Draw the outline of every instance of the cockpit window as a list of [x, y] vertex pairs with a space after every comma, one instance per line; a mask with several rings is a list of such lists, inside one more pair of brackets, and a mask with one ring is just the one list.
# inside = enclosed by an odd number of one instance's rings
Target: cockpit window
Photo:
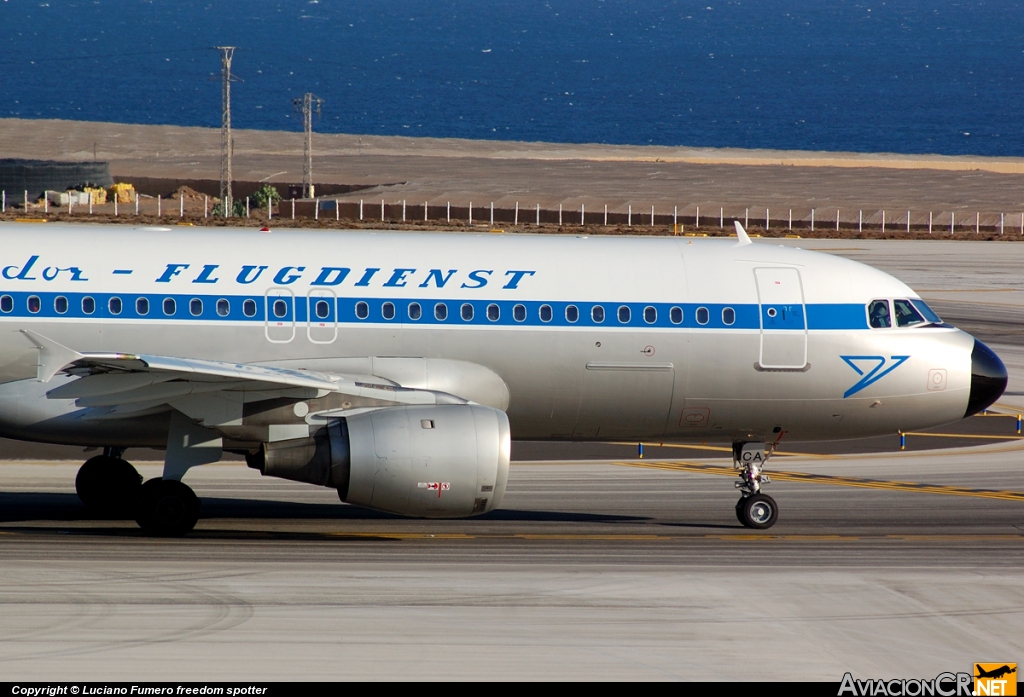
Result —
[[889, 304], [887, 300], [873, 300], [868, 306], [868, 311], [869, 323], [871, 328], [887, 328], [891, 327], [891, 320], [889, 308]]
[[896, 321], [898, 327], [908, 327], [926, 323], [924, 318], [914, 307], [909, 300], [903, 299], [895, 299], [894, 304]]
[[942, 322], [941, 318], [922, 300], [918, 299], [912, 299], [911, 302], [914, 306], [929, 323], [941, 324]]

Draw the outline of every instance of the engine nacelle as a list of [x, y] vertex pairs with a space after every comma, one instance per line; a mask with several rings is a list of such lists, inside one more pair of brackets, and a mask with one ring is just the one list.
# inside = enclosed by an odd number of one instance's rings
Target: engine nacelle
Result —
[[311, 437], [263, 444], [261, 451], [246, 460], [263, 474], [336, 488], [343, 502], [402, 515], [443, 518], [472, 516], [490, 511], [500, 504], [507, 482], [510, 454], [510, 429], [506, 413], [480, 404], [386, 408], [332, 420]]

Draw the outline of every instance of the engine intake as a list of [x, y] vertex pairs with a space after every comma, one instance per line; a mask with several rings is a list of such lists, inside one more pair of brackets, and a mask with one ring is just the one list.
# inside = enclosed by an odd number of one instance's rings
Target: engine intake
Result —
[[390, 407], [330, 421], [311, 437], [263, 444], [260, 451], [247, 457], [248, 464], [266, 475], [336, 488], [344, 502], [402, 515], [443, 518], [473, 516], [492, 510], [500, 504], [506, 487], [510, 455], [510, 430], [506, 413], [490, 407], [470, 404], [411, 407]]

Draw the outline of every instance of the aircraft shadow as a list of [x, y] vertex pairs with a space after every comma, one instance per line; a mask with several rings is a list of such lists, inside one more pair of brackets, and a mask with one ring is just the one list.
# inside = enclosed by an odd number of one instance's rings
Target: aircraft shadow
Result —
[[[212, 498], [201, 498], [200, 519], [297, 520], [334, 520], [338, 521], [395, 520], [411, 520], [405, 517], [374, 511], [356, 506], [341, 504], [318, 504], [264, 500]], [[125, 517], [103, 518], [90, 513], [74, 493], [0, 492], [0, 523], [40, 521], [76, 521], [129, 519]], [[621, 523], [647, 521], [649, 517], [554, 511], [499, 509], [472, 519], [482, 521], [584, 523]]]

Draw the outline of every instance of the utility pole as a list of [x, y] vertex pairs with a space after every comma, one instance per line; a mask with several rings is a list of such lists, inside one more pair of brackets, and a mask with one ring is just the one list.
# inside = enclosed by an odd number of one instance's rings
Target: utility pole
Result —
[[301, 111], [303, 118], [304, 142], [303, 189], [303, 198], [314, 198], [314, 188], [312, 178], [312, 148], [311, 144], [312, 126], [312, 119], [314, 111], [319, 118], [321, 114], [322, 99], [310, 93], [305, 93], [303, 97], [292, 99], [296, 109]]
[[230, 88], [231, 82], [238, 80], [231, 73], [231, 64], [235, 47], [231, 46], [217, 46], [217, 50], [221, 52], [222, 74], [222, 109], [220, 195], [223, 215], [229, 218], [232, 214], [233, 203], [232, 194], [232, 158], [233, 144], [231, 131]]

